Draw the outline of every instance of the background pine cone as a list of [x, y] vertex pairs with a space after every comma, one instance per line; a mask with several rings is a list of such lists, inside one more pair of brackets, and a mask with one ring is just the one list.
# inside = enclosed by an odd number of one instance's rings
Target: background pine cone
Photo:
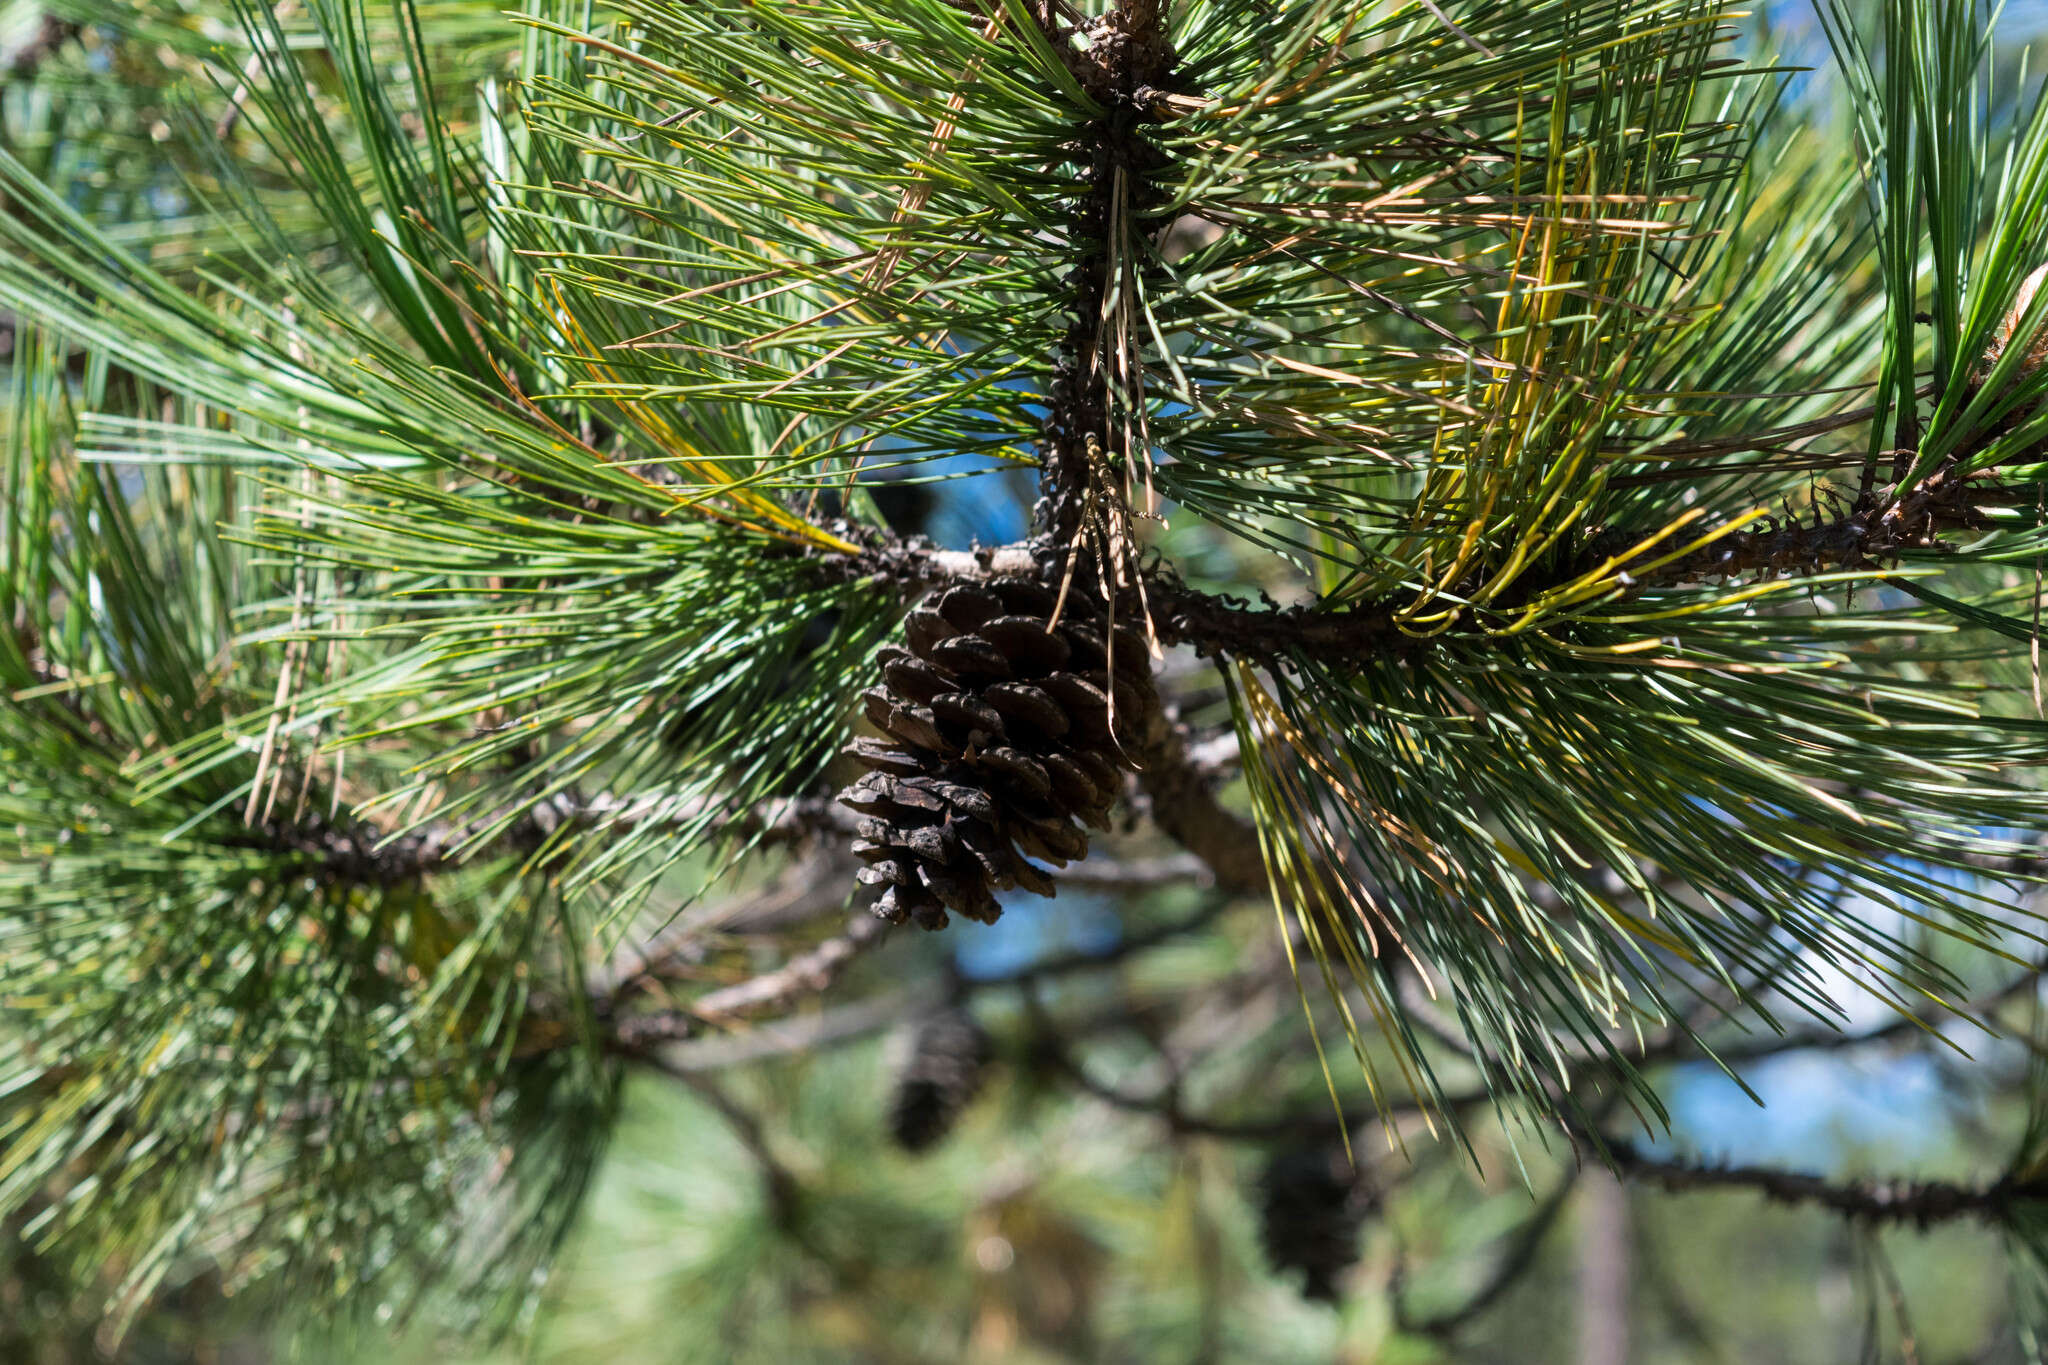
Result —
[[911, 1035], [908, 1055], [897, 1079], [889, 1113], [889, 1131], [896, 1145], [912, 1154], [926, 1151], [943, 1139], [980, 1089], [992, 1049], [990, 1039], [971, 1013], [961, 1009], [948, 1009], [925, 1017]]
[[1260, 1179], [1260, 1235], [1270, 1265], [1277, 1273], [1302, 1272], [1304, 1298], [1333, 1304], [1340, 1300], [1339, 1281], [1358, 1259], [1358, 1235], [1371, 1197], [1342, 1148], [1319, 1146], [1283, 1148], [1271, 1156]]
[[1055, 883], [1031, 858], [1060, 866], [1087, 853], [1086, 825], [1104, 829], [1129, 763], [1113, 730], [1135, 735], [1155, 701], [1145, 640], [1121, 624], [1111, 631], [1098, 606], [1072, 595], [1051, 628], [1056, 593], [1034, 580], [1002, 580], [947, 588], [909, 611], [904, 643], [879, 651], [882, 684], [865, 692], [865, 715], [886, 737], [857, 739], [849, 753], [870, 771], [839, 797], [863, 817], [853, 849], [863, 863], [858, 880], [881, 891], [874, 913], [888, 920], [941, 928], [950, 910], [989, 923], [1001, 914], [994, 892], [1018, 886], [1051, 896]]

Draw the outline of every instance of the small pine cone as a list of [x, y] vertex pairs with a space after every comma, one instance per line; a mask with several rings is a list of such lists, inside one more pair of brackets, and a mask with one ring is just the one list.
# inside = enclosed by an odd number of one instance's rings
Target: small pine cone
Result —
[[839, 797], [861, 816], [853, 849], [862, 862], [859, 882], [880, 892], [874, 912], [885, 919], [941, 929], [949, 911], [991, 923], [1001, 914], [994, 892], [1019, 887], [1051, 896], [1054, 880], [1030, 858], [1060, 866], [1087, 854], [1087, 825], [1105, 830], [1128, 763], [1113, 730], [1131, 734], [1156, 702], [1145, 641], [1120, 624], [1112, 632], [1093, 607], [1070, 598], [1057, 624], [1047, 628], [1057, 598], [1051, 589], [1029, 579], [950, 587], [912, 609], [905, 620], [905, 647], [888, 646], [878, 654], [883, 683], [864, 694], [866, 716], [885, 737], [857, 739], [848, 753], [870, 771]]
[[2041, 289], [2048, 284], [2048, 264], [2033, 271], [2022, 283], [2013, 305], [1994, 332], [1991, 344], [1980, 362], [1975, 381], [1980, 386], [1988, 380], [1990, 371], [2017, 341], [2025, 348], [2019, 371], [2022, 377], [2032, 374], [2048, 363], [2048, 325], [2029, 338], [2020, 336], [2020, 330], [2026, 315]]
[[969, 1011], [950, 1008], [926, 1017], [910, 1036], [908, 1054], [896, 1081], [889, 1114], [889, 1130], [894, 1143], [907, 1152], [920, 1153], [938, 1144], [948, 1133], [980, 1089], [992, 1049], [989, 1038]]
[[[1992, 371], [2010, 351], [2018, 347], [2022, 353], [2013, 382], [2018, 383], [2032, 377], [2048, 365], [2048, 324], [2026, 337], [2021, 330], [2029, 309], [2042, 289], [2048, 286], [2048, 264], [2036, 269], [2023, 281], [2012, 306], [1993, 333], [1990, 343], [1969, 376], [1968, 389], [1972, 397], [1989, 382]], [[1987, 445], [2031, 419], [2038, 410], [2011, 411], [1994, 423], [1982, 438]], [[2048, 454], [2048, 440], [2034, 448]]]
[[1261, 1239], [1270, 1265], [1277, 1273], [1302, 1272], [1304, 1298], [1332, 1304], [1340, 1301], [1339, 1281], [1356, 1261], [1359, 1231], [1371, 1198], [1342, 1149], [1330, 1146], [1285, 1148], [1272, 1155], [1261, 1177]]

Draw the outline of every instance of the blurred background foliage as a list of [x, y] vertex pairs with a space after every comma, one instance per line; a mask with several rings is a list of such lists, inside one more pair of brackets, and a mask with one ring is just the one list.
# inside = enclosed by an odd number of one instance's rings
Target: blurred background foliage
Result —
[[[493, 1351], [419, 1330], [393, 1344], [374, 1333], [300, 1336], [291, 1347], [205, 1276], [177, 1288], [112, 1352], [94, 1347], [97, 1301], [17, 1247], [6, 1281], [9, 1360], [61, 1365], [105, 1359], [239, 1365], [291, 1358], [336, 1365], [464, 1363], [974, 1361], [1586, 1361], [1583, 1340], [1619, 1265], [1629, 1362], [2035, 1361], [2006, 1248], [1970, 1225], [1877, 1233], [1741, 1192], [1671, 1194], [1625, 1185], [1482, 1127], [1474, 1137], [1477, 1167], [1413, 1129], [1407, 1157], [1374, 1144], [1358, 1152], [1376, 1193], [1336, 1306], [1304, 1300], [1297, 1275], [1275, 1273], [1260, 1250], [1257, 1185], [1267, 1145], [1170, 1132], [1160, 1120], [1066, 1093], [1034, 1058], [1015, 987], [975, 991], [976, 1006], [1001, 1043], [989, 1084], [942, 1147], [913, 1158], [888, 1142], [889, 1041], [869, 1041], [721, 1074], [719, 1102], [658, 1076], [629, 1083], [601, 1174], [545, 1294], [532, 1340]], [[1760, 1113], [1699, 1064], [1664, 1069], [1657, 1080], [1679, 1117], [1668, 1147], [1849, 1177], [1884, 1171], [1967, 1178], [2002, 1164], [2026, 1119], [2025, 1042], [1973, 1046], [1974, 1058], [1934, 1060], [1925, 1044], [1909, 1039], [1785, 1056], [1751, 1073], [1770, 1108]], [[1064, 1013], [1119, 1015], [1149, 987], [1199, 985], [1249, 946], [1222, 930], [1145, 967], [1077, 973], [1045, 992]], [[1267, 998], [1247, 1049], [1273, 1058], [1300, 1038], [1289, 1002]], [[1091, 1066], [1120, 1079], [1147, 1074], [1145, 1044], [1111, 1038], [1087, 1046]], [[765, 1116], [769, 1154], [800, 1191], [785, 1200], [750, 1136], [721, 1113], [721, 1102]], [[1526, 1230], [1561, 1184], [1573, 1188], [1523, 1257]]]
[[[377, 1321], [336, 1328], [192, 1255], [169, 1267], [125, 1334], [109, 1333], [105, 1298], [131, 1267], [77, 1265], [46, 1249], [25, 1218], [0, 1231], [0, 1363], [256, 1365], [288, 1356], [327, 1365], [898, 1361], [1367, 1362], [2010, 1362], [2043, 1359], [2031, 1329], [2042, 1269], [1973, 1225], [1877, 1231], [1737, 1189], [1671, 1193], [1580, 1168], [1562, 1144], [1473, 1111], [1465, 1150], [1409, 1112], [1354, 1132], [1362, 1184], [1357, 1264], [1342, 1273], [1338, 1304], [1315, 1303], [1261, 1251], [1259, 1174], [1293, 1135], [1259, 1130], [1259, 1115], [1330, 1103], [1268, 908], [1191, 885], [1070, 891], [981, 932], [899, 943], [848, 972], [844, 995], [752, 1033], [685, 1044], [662, 1074], [574, 1078], [579, 1103], [618, 1114], [554, 1273], [513, 1343], [492, 1349], [418, 1325], [391, 1339]], [[1748, 1087], [1699, 1059], [1657, 1063], [1649, 1078], [1672, 1122], [1643, 1152], [1786, 1166], [1847, 1180], [1873, 1172], [1971, 1180], [2006, 1168], [2042, 1136], [2035, 990], [2003, 993], [2009, 966], [1945, 940], [1928, 946], [1976, 992], [1998, 991], [1999, 1037], [1952, 1025], [1953, 1047], [1839, 982], [1852, 1011], [1839, 1037], [1741, 1063], [1742, 1034], [1723, 1035]], [[135, 8], [12, 0], [0, 7], [0, 145], [106, 232], [172, 277], [248, 249], [194, 207], [224, 187], [173, 126], [197, 109], [171, 97], [233, 33], [234, 16], [216, 4]], [[902, 1022], [950, 1002], [971, 1008], [995, 1041], [985, 1083], [942, 1144], [913, 1157], [889, 1141], [889, 1103], [907, 1044]], [[492, 5], [446, 1], [417, 10], [444, 106], [463, 119], [479, 82], [514, 70], [523, 38]], [[995, 477], [883, 492], [889, 519], [952, 545], [1013, 540], [1025, 525], [1029, 486]], [[711, 877], [714, 903], [744, 902], [762, 919], [757, 944], [742, 917], [705, 979], [738, 979], [772, 961], [773, 892], [844, 868], [802, 857], [734, 877], [705, 859], [668, 871], [678, 883]], [[216, 125], [280, 226], [311, 254], [342, 249], [259, 137]], [[1273, 566], [1200, 524], [1171, 530], [1162, 546], [1193, 582], [1254, 583]], [[1752, 14], [1745, 43], [1801, 66], [1828, 62], [1811, 11], [1785, 2]], [[2014, 3], [2003, 12], [1996, 86], [2019, 92], [2040, 79], [2026, 44], [2048, 32], [2048, 5]], [[1826, 78], [1799, 76], [1788, 95], [1816, 138], [1846, 139], [1849, 114]], [[1174, 857], [1157, 839], [1129, 831], [1108, 843], [1111, 867]], [[94, 492], [107, 516], [144, 475], [126, 468]], [[1452, 1049], [1437, 1055], [1449, 1093], [1478, 1084]], [[63, 377], [72, 388], [136, 382], [100, 367]], [[202, 508], [220, 489], [202, 482], [157, 497]], [[1333, 1083], [1347, 1107], [1364, 1103], [1363, 1083], [1346, 1070]], [[1147, 949], [1151, 934], [1194, 917], [1203, 924]], [[5, 323], [0, 349], [30, 344]], [[29, 420], [18, 388], [9, 430]]]

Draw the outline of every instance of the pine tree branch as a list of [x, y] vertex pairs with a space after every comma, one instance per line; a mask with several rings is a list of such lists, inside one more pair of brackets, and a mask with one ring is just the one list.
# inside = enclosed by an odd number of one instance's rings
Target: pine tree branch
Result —
[[660, 1016], [673, 1031], [655, 1047], [621, 1048], [635, 1055], [656, 1057], [664, 1071], [713, 1071], [796, 1054], [809, 1054], [869, 1037], [942, 1002], [945, 996], [936, 989], [913, 989], [893, 992], [830, 1009], [761, 1022], [742, 1032], [691, 1037], [684, 1020], [671, 1016]]
[[[1734, 532], [1655, 568], [1629, 573], [1629, 559], [1655, 559], [1657, 549], [1628, 554], [1645, 537], [1635, 530], [1595, 534], [1559, 571], [1524, 576], [1519, 595], [1536, 594], [1611, 565], [1624, 588], [1675, 587], [1714, 578], [1756, 580], [1872, 567], [1905, 554], [1939, 549], [1942, 534], [1986, 525], [1980, 509], [2009, 501], [1996, 487], [1938, 476], [1899, 499], [1806, 526], [1789, 520], [1759, 530]], [[1374, 658], [1414, 658], [1431, 651], [1444, 637], [1419, 638], [1402, 631], [1392, 602], [1367, 602], [1331, 611], [1314, 604], [1281, 607], [1201, 592], [1155, 574], [1146, 578], [1145, 597], [1153, 633], [1163, 646], [1189, 646], [1202, 655], [1271, 663], [1303, 655], [1336, 665]], [[941, 583], [1004, 575], [1043, 562], [1020, 546], [963, 558], [956, 552], [943, 561], [910, 549], [848, 561], [842, 573], [886, 578], [919, 592]]]
[[1263, 895], [1269, 886], [1257, 831], [1252, 822], [1225, 809], [1218, 801], [1210, 771], [1197, 761], [1188, 745], [1188, 731], [1162, 708], [1155, 708], [1141, 741], [1138, 779], [1150, 803], [1151, 819], [1161, 830], [1209, 868], [1219, 889], [1234, 895]]
[[694, 1036], [708, 1023], [729, 1023], [745, 1016], [786, 1006], [798, 999], [826, 991], [854, 959], [883, 941], [892, 925], [863, 912], [850, 918], [847, 929], [771, 971], [711, 992], [678, 1009], [625, 1018], [612, 1025], [612, 1045], [621, 1052], [643, 1055], [666, 1043]]
[[1126, 860], [1093, 855], [1062, 870], [1058, 879], [1063, 886], [1118, 893], [1181, 885], [1214, 886], [1214, 874], [1206, 862], [1189, 852], [1176, 855]]
[[[1395, 622], [1393, 605], [1373, 603], [1340, 610], [1322, 609], [1312, 604], [1292, 607], [1257, 606], [1241, 598], [1213, 595], [1188, 587], [1169, 574], [1152, 573], [1145, 578], [1144, 598], [1153, 633], [1164, 646], [1187, 645], [1203, 656], [1225, 655], [1250, 659], [1273, 659], [1294, 651], [1345, 661], [1385, 654], [1420, 654], [1433, 644], [1404, 634]], [[1001, 577], [1057, 578], [1064, 560], [1048, 539], [1039, 540], [969, 551], [940, 551], [919, 540], [880, 540], [859, 555], [820, 555], [815, 561], [826, 575], [841, 580], [869, 579], [889, 584], [909, 597], [949, 584]]]
[[[535, 807], [530, 814], [538, 833], [549, 836], [562, 825], [612, 829], [658, 825], [685, 826], [701, 821], [707, 814], [727, 809], [719, 797], [639, 797], [604, 794], [586, 796], [565, 793]], [[828, 797], [774, 797], [719, 819], [720, 833], [730, 837], [754, 837], [770, 845], [798, 842], [819, 833], [848, 834], [854, 829], [853, 815]]]
[[1875, 1179], [1832, 1181], [1816, 1175], [1752, 1165], [1718, 1164], [1648, 1155], [1630, 1141], [1600, 1134], [1580, 1133], [1579, 1139], [1596, 1159], [1603, 1159], [1623, 1178], [1651, 1184], [1673, 1194], [1716, 1189], [1750, 1190], [1777, 1204], [1820, 1207], [1849, 1220], [1870, 1225], [1909, 1225], [1921, 1231], [1940, 1223], [1971, 1219], [1995, 1226], [2006, 1224], [2020, 1203], [2040, 1199], [2042, 1192], [2004, 1175], [1987, 1185], [1975, 1186], [1942, 1181]]
[[[1107, 468], [1149, 458], [1137, 435], [1146, 401], [1135, 345], [1130, 289], [1137, 267], [1126, 258], [1136, 242], [1161, 225], [1148, 211], [1163, 198], [1154, 181], [1168, 159], [1143, 133], [1144, 125], [1160, 120], [1149, 93], [1170, 83], [1174, 52], [1163, 30], [1162, 0], [1115, 0], [1104, 14], [1081, 25], [1087, 46], [1079, 47], [1046, 9], [1042, 20], [1053, 49], [1103, 114], [1078, 130], [1065, 155], [1082, 169], [1067, 232], [1077, 258], [1069, 278], [1071, 320], [1054, 367], [1041, 437], [1041, 499], [1035, 521], [1056, 545], [1068, 550], [1092, 532], [1100, 547], [1119, 553], [1113, 542], [1127, 535], [1128, 509], [1108, 487]], [[1116, 506], [1091, 508], [1099, 494]], [[1136, 550], [1126, 543], [1119, 558]]]
[[1225, 656], [1257, 661], [1274, 661], [1296, 653], [1334, 661], [1352, 661], [1372, 657], [1413, 657], [1429, 650], [1433, 643], [1405, 633], [1398, 624], [1393, 603], [1373, 602], [1332, 610], [1311, 603], [1292, 607], [1256, 606], [1243, 599], [1206, 594], [1169, 580], [1148, 585], [1153, 628], [1163, 645], [1188, 645], [1204, 656]]
[[[713, 797], [585, 795], [561, 793], [534, 804], [509, 824], [499, 813], [461, 821], [437, 821], [397, 836], [375, 835], [366, 855], [383, 877], [395, 880], [434, 872], [490, 851], [505, 849], [529, 853], [537, 850], [565, 827], [614, 830], [652, 826], [690, 827], [724, 806]], [[753, 838], [765, 845], [790, 845], [820, 834], [850, 835], [854, 828], [854, 816], [831, 799], [820, 797], [775, 797], [716, 821], [723, 837]], [[337, 857], [345, 857], [369, 835], [366, 829], [313, 825], [306, 837], [331, 843]]]
[[[1987, 1185], [1896, 1179], [1833, 1181], [1814, 1175], [1759, 1166], [1723, 1165], [1648, 1156], [1628, 1140], [1579, 1132], [1579, 1143], [1623, 1178], [1654, 1185], [1670, 1193], [1745, 1189], [1785, 1205], [1819, 1207], [1849, 1220], [1870, 1225], [1908, 1225], [1921, 1230], [1946, 1222], [1975, 1221], [1998, 1227], [2007, 1224], [2020, 1205], [2042, 1199], [2044, 1191], [2003, 1176]], [[1219, 1120], [1182, 1112], [1173, 1086], [1154, 1096], [1134, 1096], [1094, 1077], [1053, 1038], [1040, 1033], [1040, 1055], [1087, 1094], [1119, 1108], [1159, 1118], [1175, 1132], [1235, 1141], [1262, 1141], [1353, 1129], [1365, 1122], [1420, 1109], [1414, 1101], [1392, 1101], [1369, 1111], [1338, 1113], [1327, 1108], [1265, 1119]], [[1493, 1104], [1496, 1098], [1485, 1092], [1450, 1099], [1445, 1108], [1454, 1110]]]
[[769, 973], [710, 993], [690, 1003], [690, 1012], [705, 1020], [724, 1020], [786, 1005], [800, 996], [820, 993], [829, 988], [855, 957], [882, 942], [892, 925], [865, 912], [852, 916], [846, 930]]
[[[1628, 572], [1630, 560], [1656, 560], [1662, 547], [1630, 554], [1645, 536], [1640, 530], [1597, 531], [1553, 571], [1524, 575], [1516, 594], [1524, 598], [1610, 566], [1630, 592], [1717, 579], [1759, 580], [1874, 567], [1907, 553], [1939, 550], [1943, 534], [1984, 528], [1986, 508], [2014, 505], [2023, 497], [1992, 482], [1937, 474], [1904, 493], [1884, 494], [1839, 516], [1802, 525], [1790, 517], [1758, 529], [1733, 532], [1654, 568]], [[1270, 662], [1301, 654], [1336, 664], [1374, 657], [1417, 657], [1433, 648], [1441, 637], [1417, 638], [1400, 629], [1394, 602], [1366, 602], [1331, 611], [1315, 604], [1281, 607], [1202, 592], [1155, 571], [1145, 577], [1144, 597], [1153, 632], [1164, 646], [1187, 645], [1201, 654]], [[1048, 575], [1059, 561], [1049, 542], [1042, 540], [974, 551], [937, 551], [917, 542], [886, 542], [859, 556], [824, 556], [818, 562], [836, 577], [881, 579], [918, 593], [949, 582], [1006, 576]]]
[[[695, 964], [707, 935], [739, 929], [760, 930], [807, 920], [844, 904], [849, 859], [822, 854], [793, 863], [766, 888], [697, 910], [649, 938], [620, 950], [607, 965], [589, 974], [585, 985], [592, 999], [611, 1009], [642, 986], [670, 979], [678, 967]], [[1124, 894], [1161, 886], [1214, 885], [1208, 866], [1190, 854], [1144, 859], [1091, 858], [1062, 873], [1062, 885]], [[1219, 897], [1187, 922], [1164, 926], [1123, 939], [1107, 953], [1079, 954], [1038, 963], [1015, 975], [992, 978], [981, 984], [1000, 985], [1037, 975], [1108, 963], [1188, 932], [1209, 921], [1230, 902]]]
[[311, 872], [322, 879], [366, 886], [391, 887], [417, 878], [440, 864], [437, 855], [423, 855], [419, 847], [407, 841], [395, 846], [382, 842], [381, 832], [364, 823], [332, 821], [313, 814], [294, 822], [277, 821], [221, 835], [217, 841], [220, 847], [294, 856]]
[[[1673, 585], [1713, 578], [1772, 578], [1790, 574], [1815, 575], [1835, 570], [1864, 568], [1895, 559], [1905, 552], [1936, 549], [1944, 532], [1979, 529], [1985, 524], [1980, 508], [2000, 503], [2002, 493], [1996, 486], [1938, 473], [1907, 492], [1883, 497], [1831, 520], [1819, 518], [1804, 527], [1791, 518], [1759, 530], [1733, 533], [1630, 579], [1634, 586]], [[1610, 531], [1591, 537], [1571, 568], [1558, 577], [1564, 582], [1627, 552], [1642, 536], [1635, 531]]]
[[1484, 1283], [1456, 1306], [1425, 1317], [1413, 1317], [1403, 1294], [1402, 1267], [1397, 1264], [1395, 1276], [1387, 1291], [1395, 1327], [1404, 1334], [1445, 1338], [1489, 1308], [1536, 1264], [1538, 1251], [1577, 1183], [1579, 1171], [1566, 1172], [1557, 1185], [1533, 1214], [1515, 1231], [1511, 1245], [1502, 1253]]
[[[621, 1043], [621, 1051], [643, 1052], [647, 1047], [667, 1043], [662, 1055], [666, 1069], [712, 1070], [859, 1039], [933, 1005], [934, 991], [911, 989], [857, 1002], [801, 1019], [772, 1019], [743, 1034], [693, 1037], [700, 1028], [682, 1011], [668, 1011], [633, 1022], [624, 1029], [632, 1043]], [[953, 989], [965, 997], [1031, 983], [1042, 979], [1105, 968], [1204, 928], [1232, 903], [1227, 897], [1216, 897], [1202, 908], [1182, 918], [1131, 934], [1099, 952], [1074, 952], [1045, 958], [1008, 973], [957, 981]]]
[[616, 1009], [619, 1003], [643, 987], [672, 978], [679, 968], [702, 961], [704, 944], [713, 936], [738, 930], [756, 932], [808, 921], [844, 906], [851, 859], [836, 845], [813, 850], [809, 855], [793, 860], [767, 887], [692, 910], [653, 935], [617, 951], [608, 963], [587, 975], [584, 988], [602, 1011]]

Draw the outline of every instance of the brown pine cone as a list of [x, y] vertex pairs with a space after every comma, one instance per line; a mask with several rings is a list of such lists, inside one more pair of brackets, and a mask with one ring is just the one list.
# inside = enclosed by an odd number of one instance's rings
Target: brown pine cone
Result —
[[1994, 332], [1992, 342], [1980, 364], [1976, 382], [1980, 384], [1987, 380], [1991, 369], [2017, 341], [2026, 348], [2021, 365], [2021, 376], [2030, 375], [2048, 363], [2048, 327], [2044, 327], [2029, 339], [2020, 335], [2021, 326], [2038, 293], [2048, 282], [2048, 264], [2036, 269], [2023, 281], [2013, 305]]
[[[2014, 383], [2028, 379], [2048, 364], [2048, 325], [2029, 336], [2022, 334], [2022, 325], [2031, 306], [2041, 289], [2048, 284], [2048, 264], [2036, 269], [2023, 281], [2012, 306], [1993, 333], [1990, 344], [1971, 372], [1968, 388], [1972, 397], [1989, 381], [1993, 368], [2015, 347], [2022, 353]], [[2040, 409], [2036, 407], [2009, 412], [1990, 426], [1980, 439], [1980, 449], [2031, 419]], [[2034, 449], [2048, 454], [2048, 442], [2041, 442]]]
[[907, 1054], [893, 1088], [888, 1118], [889, 1133], [897, 1146], [910, 1153], [924, 1152], [943, 1140], [979, 1091], [993, 1050], [991, 1040], [970, 1012], [950, 1007], [921, 1019], [910, 1036]]
[[945, 589], [911, 610], [905, 621], [906, 647], [886, 647], [878, 656], [884, 683], [865, 693], [865, 713], [885, 738], [859, 738], [849, 752], [870, 771], [839, 798], [863, 817], [855, 844], [862, 884], [880, 889], [876, 915], [933, 929], [945, 926], [949, 910], [988, 923], [1001, 914], [994, 892], [1019, 887], [1051, 896], [1053, 879], [1029, 858], [1060, 866], [1087, 853], [1087, 825], [1103, 829], [1130, 763], [1112, 733], [1135, 734], [1155, 701], [1145, 640], [1120, 624], [1111, 632], [1097, 607], [1070, 597], [1057, 624], [1047, 629], [1057, 595], [1035, 580], [1002, 580]]
[[1260, 1235], [1269, 1263], [1276, 1273], [1302, 1275], [1302, 1296], [1314, 1301], [1335, 1304], [1342, 1299], [1342, 1279], [1358, 1259], [1359, 1231], [1373, 1198], [1341, 1147], [1314, 1145], [1284, 1148], [1272, 1154], [1260, 1178]]

